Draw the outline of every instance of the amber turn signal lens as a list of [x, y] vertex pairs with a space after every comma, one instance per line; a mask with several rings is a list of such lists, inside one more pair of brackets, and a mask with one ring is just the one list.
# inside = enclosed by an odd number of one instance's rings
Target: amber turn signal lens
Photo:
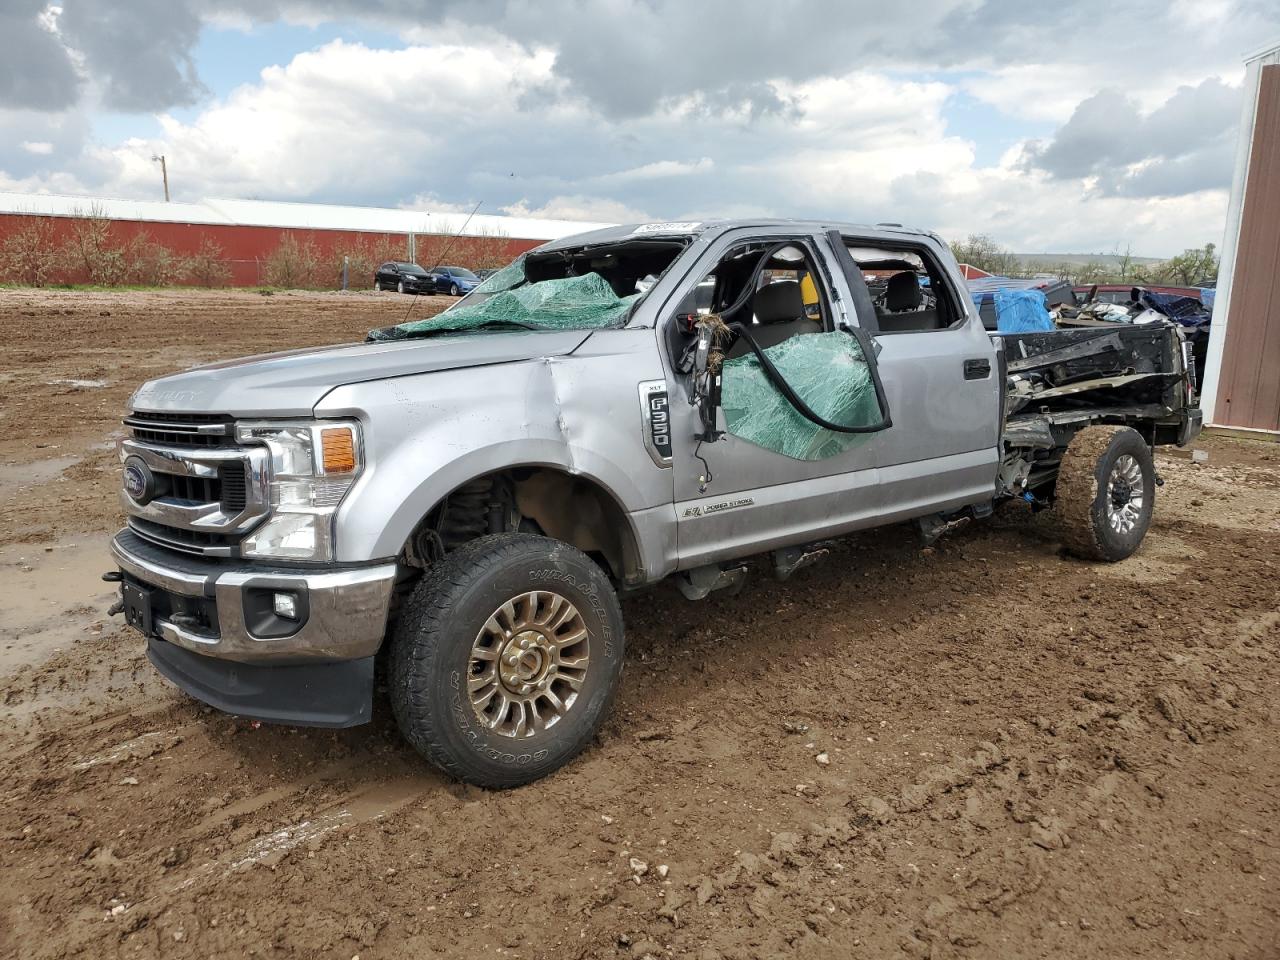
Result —
[[326, 474], [352, 472], [356, 467], [353, 432], [348, 428], [323, 428], [321, 434], [324, 471]]

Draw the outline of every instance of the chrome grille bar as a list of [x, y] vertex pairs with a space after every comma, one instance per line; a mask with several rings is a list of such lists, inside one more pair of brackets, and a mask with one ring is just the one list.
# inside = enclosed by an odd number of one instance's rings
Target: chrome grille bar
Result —
[[[125, 438], [117, 444], [122, 463], [134, 456], [157, 477], [189, 478], [208, 482], [200, 486], [213, 490], [215, 480], [219, 489], [224, 479], [230, 482], [218, 499], [201, 502], [163, 492], [147, 502], [137, 502], [122, 488], [121, 501], [127, 515], [161, 526], [202, 533], [238, 536], [245, 534], [267, 516], [269, 509], [269, 452], [264, 448], [211, 448], [162, 446]], [[174, 483], [174, 494], [191, 492], [192, 484]]]

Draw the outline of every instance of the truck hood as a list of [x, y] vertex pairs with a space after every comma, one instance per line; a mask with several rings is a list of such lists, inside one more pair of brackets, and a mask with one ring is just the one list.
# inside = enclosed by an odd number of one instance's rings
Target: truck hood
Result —
[[590, 330], [567, 331], [485, 332], [393, 342], [366, 343], [296, 350], [250, 357], [203, 366], [147, 382], [131, 397], [130, 409], [147, 411], [204, 412], [245, 416], [308, 416], [326, 393], [338, 386], [445, 370], [474, 367], [570, 354], [590, 336]]

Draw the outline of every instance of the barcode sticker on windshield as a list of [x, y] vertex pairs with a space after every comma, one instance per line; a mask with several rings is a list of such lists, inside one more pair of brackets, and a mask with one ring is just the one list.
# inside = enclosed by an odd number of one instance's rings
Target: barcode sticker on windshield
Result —
[[701, 226], [701, 222], [661, 222], [645, 224], [637, 227], [633, 230], [633, 234], [693, 232]]

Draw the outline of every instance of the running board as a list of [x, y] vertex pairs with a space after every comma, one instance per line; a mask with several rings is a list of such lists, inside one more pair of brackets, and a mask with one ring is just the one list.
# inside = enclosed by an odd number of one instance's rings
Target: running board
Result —
[[779, 581], [785, 581], [798, 570], [805, 568], [825, 558], [830, 552], [829, 548], [812, 546], [804, 547], [796, 546], [774, 551], [772, 555], [774, 568], [774, 576]]
[[747, 567], [742, 565], [726, 569], [714, 564], [695, 568], [677, 576], [676, 581], [681, 592], [688, 600], [701, 600], [714, 591], [724, 589], [730, 590], [732, 595], [736, 595], [745, 584], [747, 577]]

